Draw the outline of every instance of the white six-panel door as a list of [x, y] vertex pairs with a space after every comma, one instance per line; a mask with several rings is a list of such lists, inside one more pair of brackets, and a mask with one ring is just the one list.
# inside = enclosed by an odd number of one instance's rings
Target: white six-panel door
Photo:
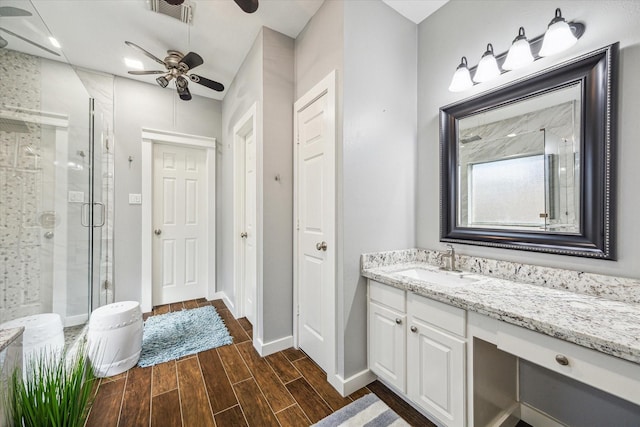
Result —
[[206, 248], [207, 200], [206, 189], [205, 150], [162, 144], [154, 144], [153, 171], [153, 306], [198, 298], [206, 296], [207, 284]]
[[331, 311], [335, 273], [335, 246], [334, 231], [335, 209], [333, 149], [327, 145], [334, 142], [329, 133], [335, 131], [328, 118], [328, 97], [325, 93], [307, 105], [296, 109], [297, 177], [296, 191], [297, 205], [297, 252], [295, 257], [297, 266], [298, 312], [298, 344], [325, 372], [329, 372], [330, 344], [326, 341], [332, 337], [327, 316], [334, 316]]

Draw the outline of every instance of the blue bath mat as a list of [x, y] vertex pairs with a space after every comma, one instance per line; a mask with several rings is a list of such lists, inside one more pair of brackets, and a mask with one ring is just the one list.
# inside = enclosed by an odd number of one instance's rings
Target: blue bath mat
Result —
[[141, 355], [138, 363], [139, 367], [147, 367], [203, 351], [232, 343], [232, 339], [226, 327], [213, 306], [206, 306], [200, 308], [185, 310], [149, 317], [144, 324], [143, 338]]

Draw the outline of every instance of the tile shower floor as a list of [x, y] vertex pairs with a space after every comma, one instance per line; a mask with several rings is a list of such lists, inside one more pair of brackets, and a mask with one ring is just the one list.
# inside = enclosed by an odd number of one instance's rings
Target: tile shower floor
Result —
[[123, 374], [101, 380], [98, 385], [96, 397], [86, 426], [110, 427], [155, 426], [185, 426], [189, 427], [212, 426], [309, 426], [369, 392], [375, 393], [412, 426], [435, 426], [431, 422], [377, 381], [345, 398], [341, 397], [327, 382], [325, 373], [301, 351], [291, 348], [263, 358], [258, 355], [251, 343], [252, 326], [245, 318], [235, 319], [221, 300], [209, 301], [202, 299], [157, 307], [151, 315], [212, 304], [225, 322], [234, 340], [232, 344], [147, 368], [136, 367]]

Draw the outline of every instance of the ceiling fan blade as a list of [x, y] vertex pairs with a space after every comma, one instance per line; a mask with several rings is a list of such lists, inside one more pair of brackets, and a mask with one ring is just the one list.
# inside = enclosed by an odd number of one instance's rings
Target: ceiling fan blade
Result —
[[251, 13], [255, 12], [258, 8], [259, 5], [258, 0], [234, 0], [239, 7], [245, 12], [247, 13]]
[[188, 101], [192, 99], [192, 96], [188, 88], [189, 87], [186, 87], [182, 89], [177, 89], [180, 99], [185, 100], [183, 101]]
[[132, 42], [128, 41], [125, 41], [125, 44], [138, 50], [145, 55], [150, 58], [162, 65], [166, 67], [166, 63], [141, 47]]
[[28, 16], [32, 16], [32, 13], [26, 10], [18, 8], [7, 6], [3, 6], [5, 7], [0, 7], [0, 17], [7, 17]]
[[220, 83], [194, 74], [191, 74], [188, 76], [192, 82], [198, 83], [209, 88], [220, 92], [224, 91], [224, 85]]
[[185, 64], [188, 68], [189, 70], [194, 68], [204, 63], [204, 61], [201, 56], [194, 52], [189, 52], [184, 56], [180, 62]]
[[60, 54], [44, 46], [30, 40], [11, 31], [4, 28], [0, 27], [0, 31], [4, 32], [19, 39], [39, 48], [51, 54], [56, 56], [60, 56]]
[[141, 75], [160, 74], [164, 74], [168, 71], [152, 70], [132, 70], [127, 72], [130, 74], [135, 75]]

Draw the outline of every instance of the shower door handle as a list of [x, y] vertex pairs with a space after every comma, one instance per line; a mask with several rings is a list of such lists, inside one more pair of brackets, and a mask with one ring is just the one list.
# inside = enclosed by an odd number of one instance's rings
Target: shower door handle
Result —
[[89, 224], [87, 210], [86, 208], [90, 206], [90, 203], [83, 203], [82, 202], [80, 216], [81, 214], [81, 225], [84, 227], [89, 227]]
[[100, 207], [101, 215], [101, 220], [99, 224], [94, 224], [94, 227], [100, 227], [104, 226], [106, 220], [105, 213], [106, 211], [104, 203], [96, 202], [94, 204], [95, 207], [96, 205]]

